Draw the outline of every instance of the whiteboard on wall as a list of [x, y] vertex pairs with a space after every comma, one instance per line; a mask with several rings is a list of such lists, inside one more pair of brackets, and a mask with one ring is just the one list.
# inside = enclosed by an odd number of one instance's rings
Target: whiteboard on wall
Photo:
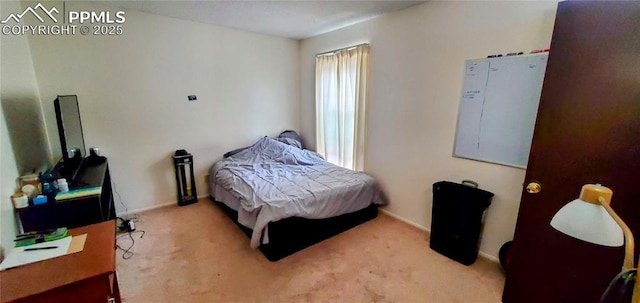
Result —
[[458, 117], [453, 156], [522, 168], [526, 168], [529, 154], [548, 56], [548, 53], [466, 60]]

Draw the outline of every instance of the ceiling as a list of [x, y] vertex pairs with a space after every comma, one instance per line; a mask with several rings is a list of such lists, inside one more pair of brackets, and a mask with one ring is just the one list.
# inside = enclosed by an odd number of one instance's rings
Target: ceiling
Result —
[[403, 9], [426, 1], [406, 1], [402, 0], [392, 1], [285, 1], [240, 1], [236, 0], [216, 1], [162, 1], [142, 0], [134, 1], [112, 0], [110, 1], [95, 1], [106, 5], [115, 6], [125, 9], [130, 9], [160, 15], [260, 33], [296, 39], [303, 39], [324, 33], [378, 16], [382, 14]]

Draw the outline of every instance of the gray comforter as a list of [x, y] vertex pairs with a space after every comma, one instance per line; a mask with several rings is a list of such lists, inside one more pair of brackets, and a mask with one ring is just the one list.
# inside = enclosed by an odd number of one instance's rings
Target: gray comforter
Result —
[[238, 210], [240, 223], [252, 229], [251, 247], [259, 247], [261, 238], [263, 243], [268, 243], [267, 223], [293, 216], [316, 219], [328, 218], [357, 211], [367, 207], [372, 203], [384, 204], [378, 184], [371, 176], [337, 166], [326, 161], [317, 153], [292, 146], [265, 136], [251, 147], [216, 163], [211, 170], [215, 183], [228, 191], [241, 202]]

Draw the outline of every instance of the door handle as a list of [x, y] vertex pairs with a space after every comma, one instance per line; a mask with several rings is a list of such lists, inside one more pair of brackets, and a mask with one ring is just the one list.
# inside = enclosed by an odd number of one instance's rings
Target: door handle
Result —
[[536, 194], [540, 192], [541, 190], [541, 186], [540, 184], [535, 182], [530, 182], [526, 187], [526, 191], [531, 194]]

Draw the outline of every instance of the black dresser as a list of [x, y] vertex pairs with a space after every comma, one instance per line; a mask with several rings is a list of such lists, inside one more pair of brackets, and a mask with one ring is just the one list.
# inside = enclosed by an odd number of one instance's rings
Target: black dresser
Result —
[[73, 228], [92, 224], [115, 219], [115, 210], [108, 165], [106, 158], [102, 158], [83, 161], [78, 167], [73, 178], [67, 178], [71, 190], [82, 188], [97, 187], [101, 187], [100, 193], [57, 201], [50, 201], [44, 204], [36, 205], [31, 205], [25, 208], [16, 209], [18, 214], [22, 228], [24, 232], [50, 229], [60, 227]]

